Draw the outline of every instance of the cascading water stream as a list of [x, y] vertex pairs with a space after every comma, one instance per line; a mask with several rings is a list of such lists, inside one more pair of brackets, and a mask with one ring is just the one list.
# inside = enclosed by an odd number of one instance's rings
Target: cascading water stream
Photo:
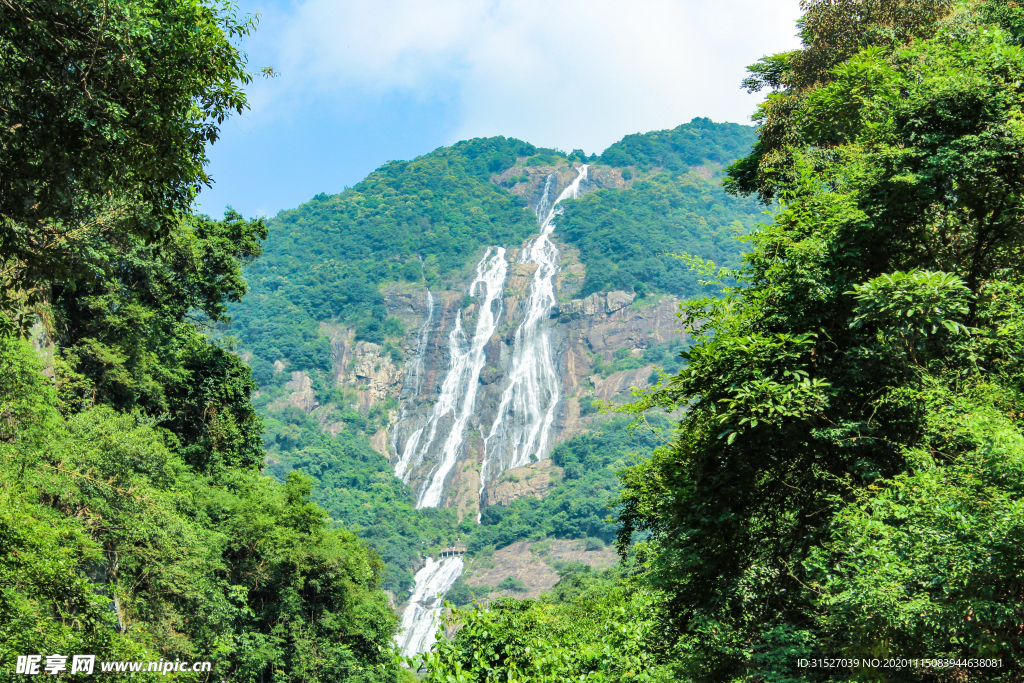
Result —
[[[479, 309], [476, 327], [472, 340], [468, 340], [462, 328], [461, 312], [457, 315], [455, 326], [449, 336], [450, 365], [439, 394], [423, 430], [410, 436], [409, 441], [419, 441], [423, 431], [429, 430], [428, 437], [418, 452], [415, 467], [429, 451], [437, 436], [439, 423], [450, 415], [454, 420], [448, 429], [438, 462], [418, 495], [416, 508], [437, 507], [441, 504], [444, 482], [456, 462], [465, 437], [465, 428], [473, 414], [480, 373], [486, 362], [485, 347], [494, 333], [501, 314], [502, 290], [508, 267], [504, 248], [499, 247], [493, 250], [489, 248], [477, 266], [475, 279], [467, 292], [472, 296], [479, 296]], [[410, 472], [405, 469], [406, 479]]]
[[401, 629], [395, 639], [404, 656], [427, 652], [435, 641], [438, 619], [443, 609], [444, 596], [461, 574], [464, 567], [462, 557], [455, 556], [441, 559], [427, 558], [425, 566], [415, 574], [415, 585], [407, 606], [402, 615]]
[[[544, 456], [558, 398], [559, 379], [556, 373], [548, 328], [542, 326], [556, 303], [554, 288], [559, 252], [550, 239], [561, 200], [580, 195], [580, 184], [587, 179], [587, 165], [582, 166], [573, 182], [552, 202], [550, 197], [556, 176], [549, 176], [536, 210], [541, 224], [540, 234], [524, 249], [519, 262], [537, 264], [530, 291], [525, 318], [515, 333], [509, 386], [503, 391], [496, 418], [485, 441], [485, 453], [481, 471], [481, 497], [489, 467], [497, 454], [501, 470], [525, 464], [531, 455]], [[476, 277], [468, 290], [471, 297], [483, 289], [473, 340], [468, 340], [459, 313], [449, 337], [450, 365], [437, 400], [424, 424], [408, 436], [396, 468], [396, 474], [408, 482], [412, 472], [430, 451], [440, 431], [448, 429], [439, 460], [417, 498], [417, 508], [440, 506], [445, 481], [457, 459], [465, 438], [465, 429], [474, 409], [480, 373], [486, 361], [484, 349], [495, 331], [502, 312], [502, 290], [508, 269], [504, 248], [488, 249], [476, 268]], [[397, 643], [405, 656], [428, 651], [434, 642], [444, 596], [463, 570], [462, 558], [454, 557], [437, 560], [430, 558], [416, 575], [414, 590], [403, 616]], [[421, 330], [417, 358], [410, 373], [411, 397], [419, 394], [422, 359], [426, 344], [425, 335], [434, 309], [431, 297], [427, 322]], [[420, 445], [425, 432], [428, 438]]]
[[[397, 445], [398, 425], [407, 420], [407, 407], [408, 401], [418, 396], [422, 387], [422, 379], [424, 364], [424, 359], [434, 313], [434, 299], [428, 287], [427, 294], [428, 315], [420, 329], [417, 341], [416, 353], [409, 370], [409, 380], [403, 388], [403, 393], [400, 417], [393, 432], [392, 443], [392, 451], [397, 453]], [[422, 426], [417, 429], [406, 439], [401, 455], [394, 468], [396, 476], [405, 481], [407, 469], [423, 431]]]
[[519, 262], [537, 264], [530, 290], [526, 316], [515, 334], [513, 355], [509, 383], [502, 395], [496, 417], [485, 441], [485, 454], [481, 469], [481, 499], [487, 480], [488, 471], [497, 457], [500, 471], [528, 464], [531, 455], [541, 458], [545, 453], [559, 395], [560, 379], [556, 372], [550, 338], [550, 328], [543, 326], [556, 304], [554, 278], [558, 271], [559, 252], [549, 237], [554, 229], [554, 220], [562, 211], [558, 204], [565, 199], [579, 197], [581, 183], [587, 179], [588, 165], [582, 165], [572, 183], [562, 191], [554, 202], [550, 203], [550, 190], [554, 176], [549, 176], [543, 197], [537, 207], [538, 217], [541, 221], [541, 232], [523, 251]]

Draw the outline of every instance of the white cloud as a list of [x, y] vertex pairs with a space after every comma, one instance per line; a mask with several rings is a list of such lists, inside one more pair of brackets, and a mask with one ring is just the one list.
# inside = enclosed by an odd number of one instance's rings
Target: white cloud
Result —
[[794, 48], [798, 0], [635, 0], [631, 2], [608, 0], [400, 0], [393, 1], [305, 0], [283, 15], [274, 16], [269, 42], [282, 78], [254, 85], [250, 92], [254, 116], [300, 110], [314, 101], [344, 108], [346, 101], [398, 92], [429, 99], [441, 93], [454, 99], [459, 121], [454, 138], [504, 134], [542, 145], [599, 151], [625, 134], [675, 126], [695, 116], [746, 122], [760, 98], [740, 91], [745, 66], [764, 54]]

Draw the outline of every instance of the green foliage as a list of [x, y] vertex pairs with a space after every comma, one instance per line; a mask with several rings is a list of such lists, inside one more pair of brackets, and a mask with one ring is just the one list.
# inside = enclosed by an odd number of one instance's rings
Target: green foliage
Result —
[[457, 607], [463, 607], [477, 601], [483, 601], [494, 588], [486, 586], [469, 586], [461, 576], [452, 584], [452, 586], [445, 596], [445, 600]]
[[706, 118], [696, 118], [673, 129], [628, 135], [605, 150], [598, 158], [599, 162], [618, 167], [637, 167], [643, 170], [658, 168], [684, 173], [694, 166], [722, 167], [747, 154], [755, 140], [755, 131], [754, 127], [731, 123], [716, 123]]
[[[326, 512], [310, 500], [312, 482], [291, 472], [282, 484], [262, 475], [261, 423], [249, 398], [256, 386], [229, 338], [213, 344], [206, 333], [227, 320], [225, 313], [247, 291], [241, 268], [260, 254], [266, 226], [229, 211], [222, 222], [188, 213], [205, 176], [205, 148], [228, 113], [246, 106], [237, 84], [249, 80], [234, 41], [254, 26], [234, 20], [233, 5], [192, 0], [141, 1], [35, 0], [5, 4], [0, 16], [0, 69], [5, 85], [0, 116], [0, 397], [0, 659], [6, 669], [20, 654], [89, 653], [101, 660], [209, 660], [216, 666], [212, 674], [236, 681], [395, 681], [400, 677], [391, 649], [397, 621], [380, 586], [383, 563], [352, 532], [328, 523]], [[10, 334], [35, 322], [32, 343]], [[273, 368], [257, 367], [261, 377], [277, 380]], [[383, 325], [383, 331], [400, 335], [400, 327]]]
[[662, 172], [635, 181], [629, 189], [597, 190], [575, 200], [564, 202], [564, 212], [557, 222], [556, 233], [559, 239], [578, 247], [588, 273], [580, 297], [598, 291], [615, 289], [666, 293], [678, 296], [691, 296], [708, 291], [687, 264], [673, 258], [672, 254], [682, 252], [697, 254], [721, 266], [738, 267], [745, 248], [738, 238], [750, 233], [762, 210], [754, 200], [728, 196], [716, 181], [710, 181], [684, 168], [680, 171]]
[[[1024, 607], [1019, 596], [1024, 569], [1024, 558], [1019, 549], [1024, 537], [1024, 438], [1016, 424], [991, 406], [976, 404], [968, 398], [934, 392], [928, 422], [929, 441], [953, 440], [961, 454], [948, 461], [929, 447], [906, 453], [912, 468], [879, 487], [859, 493], [857, 501], [840, 512], [832, 525], [832, 542], [814, 549], [807, 562], [823, 629], [841, 640], [836, 645], [859, 656], [885, 657], [913, 647], [939, 658], [960, 659], [969, 651], [972, 657], [993, 658], [1019, 653], [1019, 625], [1024, 617]], [[999, 393], [998, 388], [980, 386], [972, 394]]]
[[310, 483], [293, 474], [283, 487], [251, 469], [225, 468], [213, 479], [193, 469], [169, 448], [177, 439], [141, 415], [98, 405], [64, 418], [60, 402], [27, 342], [0, 341], [0, 359], [6, 369], [0, 391], [4, 430], [0, 446], [0, 539], [6, 559], [0, 568], [4, 640], [0, 648], [6, 662], [23, 652], [90, 652], [102, 659], [211, 659], [220, 675], [243, 681], [261, 680], [274, 669], [298, 680], [326, 680], [352, 675], [358, 680], [394, 680], [395, 672], [387, 651], [397, 623], [378, 587], [381, 564], [350, 531], [327, 529], [324, 511], [309, 501]]
[[205, 471], [228, 465], [251, 467], [261, 464], [260, 421], [247, 397], [255, 388], [245, 364], [224, 345], [211, 345], [192, 320], [204, 320], [210, 324], [224, 319], [227, 301], [238, 301], [247, 290], [240, 267], [261, 253], [259, 241], [267, 234], [261, 221], [247, 221], [231, 210], [222, 222], [196, 216], [174, 228], [163, 247], [132, 237], [113, 243], [95, 237], [89, 242], [93, 263], [100, 275], [94, 282], [53, 286], [52, 309], [59, 322], [53, 334], [57, 343], [63, 399], [75, 407], [104, 403], [122, 410], [140, 409], [177, 435], [180, 452], [190, 464]]
[[598, 538], [601, 546], [614, 540], [619, 526], [608, 519], [615, 514], [610, 507], [618, 497], [620, 486], [617, 472], [661, 443], [658, 431], [669, 429], [669, 423], [659, 416], [650, 416], [650, 427], [627, 431], [627, 418], [614, 418], [603, 423], [593, 432], [577, 435], [556, 447], [551, 456], [555, 465], [564, 468], [563, 480], [540, 500], [529, 497], [515, 499], [507, 508], [499, 505], [489, 506], [482, 511], [480, 526], [475, 529], [467, 544], [468, 551], [479, 553], [488, 546], [499, 548], [538, 536], [574, 539]]
[[333, 522], [357, 533], [385, 562], [381, 587], [397, 595], [404, 595], [413, 585], [412, 569], [424, 554], [454, 544], [456, 537], [456, 514], [454, 510], [430, 508], [417, 510], [410, 488], [396, 477], [388, 460], [371, 447], [365, 437], [357, 432], [364, 419], [356, 412], [342, 413], [343, 419], [349, 415], [348, 428], [333, 437], [322, 432], [316, 420], [297, 407], [268, 410], [264, 440], [270, 463], [266, 469], [267, 474], [283, 480], [292, 472], [303, 472], [315, 482], [311, 498], [324, 507]]
[[113, 0], [101, 3], [90, 0], [36, 0], [6, 4], [0, 16], [0, 78], [5, 85], [0, 112], [0, 226], [0, 306], [7, 324], [26, 326], [33, 322], [28, 307], [44, 300], [48, 283], [93, 278], [88, 242], [139, 236], [148, 238], [165, 237], [184, 216], [202, 185], [211, 182], [205, 171], [206, 145], [218, 139], [218, 127], [232, 111], [240, 112], [247, 104], [238, 84], [249, 82], [244, 56], [232, 41], [255, 28], [250, 18], [238, 22], [230, 5], [199, 0]]
[[911, 353], [920, 341], [943, 330], [952, 334], [965, 333], [969, 331], [959, 320], [967, 319], [973, 295], [960, 278], [948, 273], [920, 271], [915, 270], [908, 273], [898, 272], [884, 275], [861, 285], [854, 285], [852, 294], [859, 303], [856, 316], [850, 325], [857, 327], [871, 323], [888, 334], [895, 333], [905, 340]]
[[499, 599], [487, 607], [457, 611], [448, 617], [448, 624], [459, 627], [451, 640], [439, 640], [432, 652], [420, 658], [427, 668], [426, 681], [471, 681], [485, 683], [503, 681], [667, 681], [676, 680], [665, 662], [665, 652], [655, 615], [661, 599], [654, 593], [622, 584], [617, 571], [596, 574], [575, 567], [563, 573], [550, 598], [531, 600]]
[[495, 588], [498, 590], [516, 592], [525, 592], [527, 589], [526, 585], [522, 580], [510, 575], [498, 583]]
[[[875, 3], [878, 13], [856, 14], [853, 3], [808, 3], [804, 49], [764, 63], [760, 76], [786, 91], [768, 96], [758, 146], [749, 159], [732, 167], [734, 187], [782, 199], [774, 221], [754, 233], [744, 267], [724, 297], [687, 302], [682, 308], [695, 344], [683, 353], [686, 365], [675, 377], [640, 398], [633, 410], [686, 409], [676, 440], [624, 474], [623, 547], [636, 530], [651, 534], [638, 550], [651, 560], [647, 584], [665, 591], [667, 606], [662, 618], [679, 658], [679, 674], [693, 680], [932, 680], [932, 676], [1009, 682], [1024, 665], [1013, 631], [1022, 621], [1019, 554], [1008, 548], [1021, 533], [1020, 472], [1024, 387], [1018, 357], [1024, 338], [1015, 318], [1024, 290], [1016, 264], [1024, 247], [1019, 224], [1024, 203], [1018, 86], [1024, 59], [999, 26], [979, 25], [979, 15], [965, 5], [946, 17], [943, 3], [922, 1], [892, 23], [878, 19], [903, 11], [903, 3]], [[1003, 669], [983, 669], [964, 662], [941, 674], [915, 664], [895, 673], [864, 667], [812, 671], [796, 667], [798, 657], [908, 657], [914, 651], [961, 660], [1002, 657]], [[798, 84], [825, 64], [827, 77]]]

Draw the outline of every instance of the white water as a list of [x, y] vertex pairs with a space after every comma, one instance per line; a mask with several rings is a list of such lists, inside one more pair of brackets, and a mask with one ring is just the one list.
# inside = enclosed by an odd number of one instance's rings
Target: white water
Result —
[[[418, 396], [422, 387], [422, 379], [424, 363], [424, 359], [434, 313], [434, 300], [431, 292], [427, 288], [428, 315], [420, 329], [417, 342], [416, 353], [409, 370], [409, 380], [403, 387], [404, 399], [402, 403], [400, 417], [393, 432], [392, 451], [397, 452], [397, 444], [398, 426], [407, 419], [407, 402]], [[401, 455], [394, 468], [396, 477], [406, 480], [406, 473], [423, 431], [423, 426], [412, 433], [406, 441]]]
[[542, 219], [540, 233], [523, 251], [519, 262], [537, 264], [530, 290], [526, 316], [515, 334], [510, 382], [503, 393], [495, 420], [485, 441], [485, 454], [481, 469], [481, 498], [489, 470], [496, 456], [498, 469], [503, 470], [528, 464], [531, 456], [544, 457], [559, 395], [560, 380], [555, 369], [549, 327], [543, 325], [556, 303], [554, 280], [558, 270], [558, 250], [549, 238], [554, 228], [554, 219], [563, 212], [558, 205], [565, 199], [579, 197], [580, 183], [587, 178], [588, 165], [581, 165], [574, 180], [551, 204], [550, 192], [553, 176], [548, 178], [543, 196], [537, 207], [538, 218]]
[[416, 507], [439, 507], [445, 480], [456, 462], [465, 437], [465, 427], [473, 414], [480, 373], [486, 362], [484, 348], [494, 333], [501, 314], [502, 290], [508, 268], [504, 248], [498, 247], [493, 253], [490, 247], [477, 266], [475, 278], [467, 293], [478, 297], [479, 307], [476, 327], [472, 340], [468, 341], [462, 327], [461, 311], [457, 316], [455, 326], [449, 336], [450, 365], [439, 395], [424, 428], [410, 436], [409, 441], [418, 443], [425, 429], [429, 428], [428, 438], [418, 452], [416, 465], [421, 462], [432, 446], [437, 435], [439, 421], [451, 415], [454, 419], [446, 436], [439, 460], [419, 494]]
[[463, 571], [463, 561], [461, 557], [455, 556], [438, 560], [427, 558], [425, 566], [416, 573], [414, 588], [408, 604], [402, 615], [401, 628], [396, 638], [396, 642], [405, 657], [428, 651], [434, 642], [445, 595]]

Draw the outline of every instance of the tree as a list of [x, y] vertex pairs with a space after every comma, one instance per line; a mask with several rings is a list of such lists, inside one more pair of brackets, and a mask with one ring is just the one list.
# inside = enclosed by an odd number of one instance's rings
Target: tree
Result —
[[227, 465], [251, 467], [262, 465], [261, 424], [249, 398], [256, 387], [244, 362], [224, 346], [210, 343], [202, 330], [225, 320], [227, 302], [240, 300], [247, 288], [240, 268], [261, 254], [260, 240], [267, 235], [262, 220], [246, 221], [230, 209], [222, 222], [193, 216], [175, 226], [161, 245], [149, 244], [137, 236], [93, 236], [82, 241], [99, 276], [92, 283], [56, 284], [51, 288], [53, 324], [48, 332], [57, 345], [57, 356], [62, 362], [56, 375], [69, 409], [76, 410], [100, 403], [122, 410], [142, 410], [178, 435], [180, 451], [191, 465], [205, 472]]
[[832, 69], [865, 48], [872, 46], [898, 47], [935, 34], [938, 20], [950, 13], [954, 5], [953, 0], [801, 0], [800, 6], [804, 13], [799, 24], [802, 49], [765, 57], [749, 68], [750, 76], [742, 82], [747, 92], [758, 92], [767, 87], [772, 91], [752, 118], [761, 125], [753, 153], [735, 164], [726, 186], [741, 194], [757, 193], [766, 204], [777, 196], [791, 163], [788, 150], [801, 144], [797, 121], [806, 95], [827, 84], [834, 78]]
[[[994, 652], [1019, 669], [1023, 652], [1010, 635], [1024, 622], [1021, 598], [1007, 587], [1019, 580], [1019, 561], [981, 531], [992, 521], [985, 505], [1019, 515], [1010, 501], [1019, 496], [1021, 377], [1014, 355], [1022, 340], [1013, 315], [1023, 292], [1019, 269], [1024, 139], [1015, 132], [1022, 104], [1017, 90], [1024, 68], [1013, 31], [993, 22], [985, 6], [943, 10], [939, 4], [909, 3], [922, 11], [882, 21], [868, 3], [810, 3], [804, 22], [805, 50], [762, 60], [753, 75], [784, 90], [761, 111], [787, 114], [765, 124], [755, 153], [732, 168], [733, 187], [781, 199], [775, 220], [752, 236], [753, 249], [724, 299], [688, 302], [682, 312], [697, 342], [684, 356], [688, 366], [667, 384], [639, 400], [635, 410], [687, 408], [677, 441], [625, 475], [623, 547], [637, 530], [651, 532], [652, 583], [670, 596], [664, 624], [678, 639], [681, 675], [710, 682], [745, 675], [776, 681], [877, 676], [871, 669], [828, 671], [797, 670], [799, 656], [855, 656], [908, 653], [926, 645], [964, 661]], [[978, 593], [922, 587], [929, 572], [978, 584]], [[929, 533], [950, 540], [949, 563], [922, 550]], [[955, 534], [936, 506], [960, 505], [965, 533]], [[957, 427], [974, 414], [1010, 415], [966, 434]], [[979, 495], [943, 493], [940, 482], [966, 482], [974, 475]], [[996, 679], [1007, 674], [963, 664], [962, 675]], [[990, 455], [996, 433], [1001, 433], [1007, 455]], [[850, 39], [814, 42], [823, 28]], [[911, 667], [897, 676], [917, 681], [928, 669]], [[1019, 520], [1009, 518], [1005, 533], [1018, 534]], [[963, 549], [977, 539], [981, 559]]]
[[250, 81], [244, 57], [232, 41], [254, 29], [254, 19], [237, 20], [230, 4], [209, 0], [1, 0], [0, 11], [0, 171], [0, 311], [7, 317], [6, 331], [31, 324], [30, 306], [47, 298], [46, 284], [91, 279], [90, 239], [138, 236], [150, 241], [164, 239], [186, 214], [200, 187], [208, 182], [205, 146], [218, 138], [218, 127], [232, 111], [240, 112], [247, 104], [239, 85]]

